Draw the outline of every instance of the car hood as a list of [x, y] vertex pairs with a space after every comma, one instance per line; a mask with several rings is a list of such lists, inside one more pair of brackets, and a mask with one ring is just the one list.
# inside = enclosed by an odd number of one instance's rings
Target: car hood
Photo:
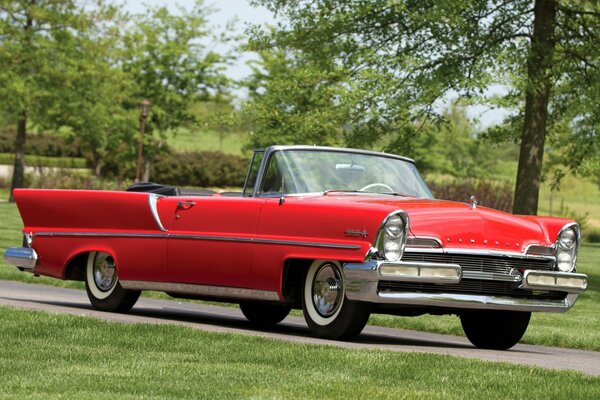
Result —
[[344, 195], [334, 196], [328, 195], [321, 197], [321, 201], [349, 202], [367, 204], [388, 208], [390, 212], [399, 209], [404, 210], [410, 217], [410, 236], [434, 238], [440, 240], [445, 248], [465, 248], [517, 252], [524, 252], [528, 245], [534, 244], [551, 245], [546, 231], [530, 217], [519, 216], [480, 206], [474, 207], [465, 203], [433, 199], [418, 199], [407, 197]]

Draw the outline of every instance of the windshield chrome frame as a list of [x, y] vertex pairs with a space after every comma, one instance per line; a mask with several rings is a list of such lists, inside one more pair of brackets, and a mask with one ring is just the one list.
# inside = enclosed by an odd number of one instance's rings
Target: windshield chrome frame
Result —
[[[271, 146], [265, 149], [255, 149], [254, 152], [264, 152], [260, 167], [255, 184], [253, 192], [251, 197], [264, 197], [261, 193], [266, 173], [266, 169], [273, 155], [278, 152], [285, 151], [316, 151], [325, 152], [348, 153], [387, 158], [394, 159], [410, 163], [416, 166], [414, 160], [409, 158], [388, 153], [378, 152], [374, 151], [349, 148], [330, 147], [320, 146], [294, 145], [278, 145], [276, 146]], [[315, 193], [294, 193], [292, 194], [282, 193], [281, 196], [295, 196], [313, 194]], [[265, 196], [269, 198], [274, 196]], [[419, 173], [419, 177], [422, 178]], [[430, 191], [428, 187], [426, 188]]]

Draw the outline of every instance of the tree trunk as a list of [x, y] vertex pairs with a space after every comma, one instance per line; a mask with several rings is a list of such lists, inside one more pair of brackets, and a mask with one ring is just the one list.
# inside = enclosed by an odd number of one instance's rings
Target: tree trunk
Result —
[[101, 174], [102, 168], [102, 159], [100, 155], [95, 151], [93, 151], [92, 155], [92, 159], [94, 175], [97, 178], [99, 178]]
[[17, 123], [17, 131], [15, 143], [15, 154], [13, 174], [10, 194], [9, 197], [9, 202], [14, 202], [13, 189], [24, 187], [24, 172], [25, 168], [24, 159], [25, 155], [26, 133], [27, 116], [25, 112], [23, 112]]
[[552, 67], [555, 44], [555, 36], [557, 5], [557, 0], [536, 0], [534, 8], [534, 27], [527, 67], [528, 81], [526, 92], [525, 112], [514, 201], [513, 212], [517, 214], [537, 215], [537, 213], [542, 167], [548, 111], [548, 103], [553, 83]]

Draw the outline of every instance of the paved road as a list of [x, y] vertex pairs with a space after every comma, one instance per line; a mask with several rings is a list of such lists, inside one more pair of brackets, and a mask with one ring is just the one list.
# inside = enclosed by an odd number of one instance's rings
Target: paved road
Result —
[[419, 352], [450, 355], [468, 358], [544, 367], [545, 368], [577, 371], [590, 375], [600, 376], [600, 352], [596, 352], [519, 344], [509, 351], [496, 351], [475, 349], [464, 337], [459, 337], [371, 326], [367, 326], [355, 342], [342, 342], [312, 338], [302, 318], [289, 316], [280, 324], [273, 328], [258, 330], [250, 326], [237, 308], [212, 306], [171, 301], [141, 298], [129, 314], [116, 314], [97, 311], [92, 309], [84, 291], [4, 281], [0, 281], [0, 304], [20, 308], [92, 317], [105, 320], [130, 323], [174, 324], [212, 332], [226, 332], [266, 337], [284, 341], [329, 345], [347, 348], [361, 348], [408, 352]]

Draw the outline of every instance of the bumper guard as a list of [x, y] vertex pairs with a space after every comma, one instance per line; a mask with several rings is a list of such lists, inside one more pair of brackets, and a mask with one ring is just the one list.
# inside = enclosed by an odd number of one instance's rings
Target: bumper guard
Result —
[[24, 247], [11, 247], [7, 248], [4, 254], [4, 259], [6, 263], [26, 270], [33, 270], [37, 263], [38, 257], [36, 252], [32, 248]]
[[[381, 261], [372, 260], [364, 263], [349, 263], [344, 265], [344, 275], [346, 283], [346, 296], [351, 300], [369, 302], [379, 304], [433, 307], [456, 309], [488, 309], [499, 310], [561, 312], [567, 311], [575, 302], [579, 293], [586, 289], [588, 280], [585, 274], [525, 270], [522, 275], [493, 276], [465, 271], [457, 264], [449, 264]], [[504, 296], [451, 293], [444, 293], [444, 284], [459, 284], [464, 274], [467, 278], [506, 281], [520, 282], [520, 289], [567, 292], [565, 299], [554, 300], [519, 298]], [[414, 292], [379, 292], [378, 287], [379, 281], [419, 282], [439, 285], [439, 293]]]

